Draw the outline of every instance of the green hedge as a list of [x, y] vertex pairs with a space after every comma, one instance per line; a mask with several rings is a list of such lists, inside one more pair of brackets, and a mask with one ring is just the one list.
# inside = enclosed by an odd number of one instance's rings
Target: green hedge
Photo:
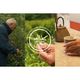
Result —
[[55, 24], [55, 18], [49, 18], [51, 19], [47, 19], [37, 20], [32, 20], [30, 21], [26, 20], [25, 23], [26, 29], [25, 27], [27, 33], [28, 32], [33, 28], [38, 27], [40, 26], [45, 27], [50, 31], [50, 32], [52, 36], [54, 36]]
[[54, 14], [44, 14], [46, 13], [40, 14], [41, 13], [37, 14], [32, 14], [28, 13], [30, 14], [25, 14], [25, 19], [28, 20], [33, 20], [46, 19], [51, 18], [57, 16]]
[[[54, 28], [55, 24], [55, 18], [49, 18], [49, 19], [35, 20], [29, 20], [31, 21], [27, 20], [25, 22], [25, 27], [26, 25], [25, 30], [26, 31], [25, 34], [27, 39], [27, 34], [28, 34], [30, 30], [36, 27], [40, 27], [41, 26], [46, 28], [50, 31], [52, 38], [52, 40], [53, 40], [54, 33], [55, 27]], [[26, 53], [26, 63], [25, 61], [26, 66], [48, 66], [48, 64], [43, 61], [39, 58], [38, 53], [37, 55], [35, 50], [35, 52], [31, 50], [28, 46], [30, 44], [26, 43], [25, 47]], [[53, 41], [52, 41], [52, 42], [53, 42]]]
[[20, 49], [20, 53], [19, 54], [11, 55], [11, 53], [8, 57], [8, 65], [11, 66], [25, 66], [25, 37], [24, 33], [25, 35], [24, 31], [25, 25], [24, 24], [25, 18], [24, 14], [0, 14], [0, 23], [4, 22], [9, 18], [15, 18], [17, 22], [17, 27], [12, 33], [9, 38], [10, 38], [10, 41], [13, 46], [15, 46], [15, 47]]

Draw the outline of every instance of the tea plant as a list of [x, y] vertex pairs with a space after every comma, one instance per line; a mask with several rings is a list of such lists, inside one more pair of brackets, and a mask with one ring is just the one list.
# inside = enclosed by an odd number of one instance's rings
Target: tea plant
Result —
[[[25, 46], [26, 53], [25, 64], [27, 66], [50, 66], [38, 57], [40, 56], [36, 53], [38, 52], [33, 50], [29, 47], [28, 48], [29, 44], [27, 34], [28, 34], [30, 30], [35, 28], [36, 27], [40, 28], [41, 26], [48, 29], [50, 31], [51, 39], [52, 42], [50, 43], [54, 43], [53, 37], [54, 35], [54, 30], [55, 30], [54, 26], [54, 22], [55, 22], [54, 18], [52, 19], [51, 17], [50, 19], [36, 20], [29, 20], [31, 21], [26, 20], [25, 22], [26, 28], [25, 27], [26, 34], [25, 32], [27, 42]], [[34, 48], [35, 46], [35, 49], [37, 44], [46, 42], [49, 43], [49, 36], [43, 32], [39, 31], [40, 32], [35, 32], [33, 36], [31, 37], [30, 38], [31, 42], [33, 46]]]

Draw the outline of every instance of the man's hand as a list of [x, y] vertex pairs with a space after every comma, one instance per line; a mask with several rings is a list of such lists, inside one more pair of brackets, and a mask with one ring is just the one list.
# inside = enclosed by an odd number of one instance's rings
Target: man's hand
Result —
[[39, 54], [41, 59], [48, 63], [49, 65], [53, 65], [55, 62], [55, 48], [53, 44], [52, 44], [48, 47], [49, 44], [45, 43], [41, 44], [43, 43], [37, 45], [38, 53]]
[[64, 44], [65, 50], [65, 51], [67, 54], [68, 55], [74, 56], [74, 55], [78, 56], [76, 55], [80, 55], [80, 40], [78, 40], [70, 42], [65, 45]]
[[17, 53], [21, 52], [18, 50], [20, 49], [15, 49], [17, 50]]

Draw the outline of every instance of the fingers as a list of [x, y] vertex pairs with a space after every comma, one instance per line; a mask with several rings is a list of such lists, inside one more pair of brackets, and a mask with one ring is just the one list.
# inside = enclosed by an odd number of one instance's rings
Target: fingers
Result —
[[46, 62], [50, 65], [54, 64], [55, 62], [55, 53], [49, 55], [44, 53], [45, 54], [40, 54], [40, 58]]
[[66, 48], [77, 44], [77, 42], [76, 41], [72, 41], [72, 42], [67, 43], [63, 46], [65, 47], [66, 47]]
[[69, 55], [80, 55], [80, 45], [74, 45], [76, 46], [72, 46], [70, 47], [65, 49], [65, 53]]
[[76, 46], [72, 46], [70, 47], [65, 49], [66, 52], [75, 52], [80, 50], [80, 45], [74, 45]]
[[[49, 45], [49, 47], [48, 47], [48, 44], [39, 44], [37, 45], [37, 49], [39, 54], [41, 54], [45, 52], [46, 54], [50, 54], [50, 55], [53, 54], [55, 52], [55, 46], [53, 44]], [[45, 47], [48, 47], [48, 48], [45, 48]], [[44, 49], [43, 49], [44, 48]]]
[[49, 44], [45, 43], [41, 43], [39, 44], [42, 49], [46, 49], [47, 48]]
[[37, 44], [37, 51], [42, 52], [43, 50], [39, 44]]
[[65, 50], [66, 53], [77, 53], [80, 48], [79, 46], [80, 46], [79, 42], [80, 44], [80, 41], [76, 40], [77, 41], [73, 41], [68, 43], [63, 47], [66, 47]]
[[20, 49], [15, 49], [17, 50], [17, 53], [21, 52], [18, 50]]
[[66, 47], [66, 48], [72, 46], [79, 44], [80, 46], [80, 40], [75, 40], [77, 41], [72, 41], [68, 43], [67, 43], [63, 46]]
[[55, 52], [55, 48], [54, 44], [50, 44], [50, 45], [46, 43], [41, 44], [43, 43], [39, 44], [38, 43], [38, 47], [37, 45], [39, 51], [43, 51], [42, 50], [48, 54]]
[[63, 46], [67, 48], [65, 48], [65, 53], [68, 55], [72, 56], [76, 55], [80, 55], [80, 40], [78, 40], [70, 42]]
[[65, 51], [66, 53], [71, 52], [71, 53], [75, 51], [76, 49], [76, 47], [74, 46], [72, 46], [65, 49]]
[[75, 53], [65, 53], [69, 56], [77, 56], [77, 54]]
[[37, 48], [40, 52], [42, 49], [45, 53], [47, 49], [49, 45], [50, 44], [45, 43], [41, 43], [37, 45]]
[[48, 48], [47, 51], [48, 53], [52, 53], [55, 52], [55, 47], [52, 43]]
[[80, 53], [65, 53], [69, 56], [80, 56]]
[[[53, 44], [51, 44], [50, 45], [46, 43], [43, 43], [43, 44], [41, 43], [37, 45], [38, 53], [39, 53], [40, 58], [49, 64], [49, 65], [51, 65], [55, 63], [55, 48]], [[48, 48], [47, 47], [48, 47]], [[46, 48], [47, 48], [47, 49]], [[45, 49], [45, 50], [44, 50]]]
[[50, 49], [54, 51], [55, 51], [55, 45], [51, 44], [53, 45], [50, 45]]

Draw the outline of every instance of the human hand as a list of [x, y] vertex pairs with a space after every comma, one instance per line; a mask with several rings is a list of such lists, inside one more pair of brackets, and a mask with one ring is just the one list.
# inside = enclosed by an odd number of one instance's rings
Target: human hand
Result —
[[74, 56], [80, 55], [80, 40], [75, 40], [77, 41], [73, 41], [68, 43], [64, 45], [65, 49], [65, 53], [68, 55], [72, 56], [76, 55]]
[[18, 54], [20, 51], [17, 47], [17, 50], [16, 48]]
[[50, 44], [50, 47], [49, 44], [45, 43], [41, 44], [43, 43], [37, 45], [38, 54], [39, 54], [41, 59], [48, 63], [49, 65], [53, 65], [55, 62], [55, 48], [53, 44]]

